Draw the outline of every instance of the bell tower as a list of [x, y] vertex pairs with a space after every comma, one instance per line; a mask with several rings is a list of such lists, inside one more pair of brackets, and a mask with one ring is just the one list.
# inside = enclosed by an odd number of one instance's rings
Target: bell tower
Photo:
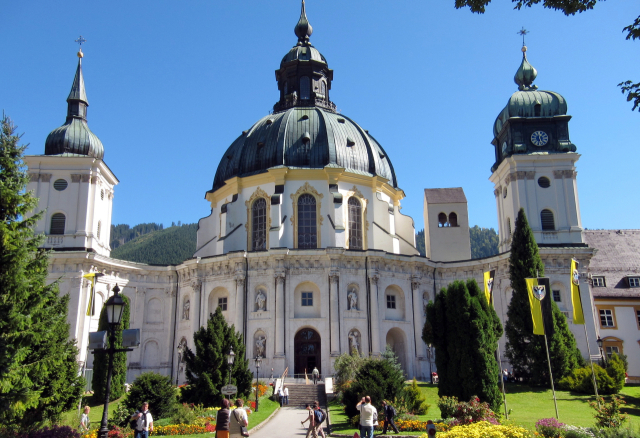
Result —
[[493, 183], [499, 222], [499, 252], [509, 251], [516, 218], [520, 207], [524, 209], [538, 245], [582, 244], [582, 229], [578, 199], [576, 163], [580, 156], [569, 138], [568, 124], [571, 118], [567, 113], [567, 103], [559, 93], [540, 90], [533, 84], [538, 72], [527, 60], [527, 48], [523, 42], [523, 58], [514, 78], [518, 88], [499, 115], [494, 124], [492, 145], [494, 146], [495, 158], [490, 179]]
[[[87, 116], [88, 100], [86, 94], [82, 69], [83, 53], [81, 49], [78, 53], [78, 63], [72, 87], [67, 100], [67, 114], [65, 123], [51, 132], [46, 139], [44, 155], [25, 156], [24, 160], [29, 169], [30, 182], [27, 187], [40, 200], [35, 212], [46, 211], [36, 226], [36, 232], [43, 233], [47, 236], [44, 247], [59, 250], [89, 251], [108, 257], [110, 253], [110, 233], [114, 187], [119, 182], [103, 160], [104, 148], [100, 140], [88, 127]], [[76, 40], [81, 43], [85, 39]]]

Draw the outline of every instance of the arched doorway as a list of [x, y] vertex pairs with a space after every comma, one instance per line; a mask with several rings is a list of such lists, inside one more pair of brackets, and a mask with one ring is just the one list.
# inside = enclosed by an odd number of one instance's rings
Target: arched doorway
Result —
[[409, 375], [407, 366], [406, 349], [406, 337], [404, 333], [401, 329], [396, 327], [391, 329], [387, 334], [386, 339], [386, 344], [390, 346], [390, 347], [398, 358], [400, 364], [405, 373], [405, 374]]
[[299, 375], [304, 375], [305, 371], [310, 374], [314, 367], [317, 367], [321, 374], [321, 339], [319, 334], [314, 330], [310, 328], [305, 328], [298, 331], [294, 338], [294, 374]]

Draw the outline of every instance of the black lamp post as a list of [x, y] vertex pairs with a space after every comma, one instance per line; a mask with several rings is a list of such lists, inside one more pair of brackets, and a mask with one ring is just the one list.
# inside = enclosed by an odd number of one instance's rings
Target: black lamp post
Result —
[[431, 383], [433, 384], [432, 365], [432, 345], [430, 344], [427, 345], [427, 350], [429, 365], [429, 375]]
[[231, 346], [228, 354], [227, 357], [228, 366], [229, 370], [229, 376], [228, 383], [230, 386], [231, 382], [231, 376], [232, 368], [235, 358], [235, 354]]
[[262, 356], [259, 356], [255, 358], [256, 373], [256, 403], [255, 412], [258, 412], [259, 402], [259, 389], [258, 385], [259, 379], [259, 371], [261, 364], [262, 360]]
[[606, 366], [606, 358], [604, 354], [603, 353], [603, 345], [604, 341], [599, 337], [598, 337], [596, 342], [597, 342], [601, 354], [601, 358], [604, 366], [605, 364]]
[[111, 386], [113, 367], [114, 354], [117, 352], [132, 351], [132, 349], [119, 349], [115, 348], [116, 336], [116, 331], [121, 322], [122, 313], [125, 306], [125, 302], [119, 294], [120, 290], [117, 284], [113, 289], [114, 295], [108, 299], [105, 305], [109, 328], [110, 335], [109, 340], [109, 347], [106, 351], [109, 359], [105, 396], [104, 409], [101, 423], [101, 427], [98, 433], [98, 438], [108, 438], [108, 410]]

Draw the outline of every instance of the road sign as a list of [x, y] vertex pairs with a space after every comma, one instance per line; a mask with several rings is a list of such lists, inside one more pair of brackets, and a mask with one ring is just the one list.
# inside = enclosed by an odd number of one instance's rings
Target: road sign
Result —
[[225, 395], [229, 395], [236, 394], [237, 392], [237, 387], [234, 385], [226, 385], [221, 388], [221, 393]]

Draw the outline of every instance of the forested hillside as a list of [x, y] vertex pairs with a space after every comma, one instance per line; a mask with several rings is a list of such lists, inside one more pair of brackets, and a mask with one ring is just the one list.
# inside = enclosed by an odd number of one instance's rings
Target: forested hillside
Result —
[[[164, 229], [159, 224], [140, 224], [144, 226], [141, 230], [151, 230], [140, 235], [112, 250], [111, 257], [118, 259], [151, 264], [178, 264], [192, 257], [196, 249], [196, 240], [197, 224], [185, 224]], [[153, 230], [147, 225], [158, 225], [158, 229]], [[117, 225], [116, 227], [129, 227], [126, 225]], [[135, 230], [139, 225], [130, 229]], [[122, 228], [125, 235], [126, 229]]]
[[[498, 238], [497, 234], [493, 228], [480, 228], [477, 225], [470, 229], [470, 235], [471, 257], [473, 259], [487, 257], [498, 254]], [[416, 246], [422, 256], [426, 255], [425, 246], [424, 228], [416, 234]]]
[[112, 250], [113, 250], [139, 236], [155, 231], [163, 229], [163, 225], [154, 223], [145, 223], [134, 226], [132, 229], [128, 224], [111, 225], [110, 245]]

